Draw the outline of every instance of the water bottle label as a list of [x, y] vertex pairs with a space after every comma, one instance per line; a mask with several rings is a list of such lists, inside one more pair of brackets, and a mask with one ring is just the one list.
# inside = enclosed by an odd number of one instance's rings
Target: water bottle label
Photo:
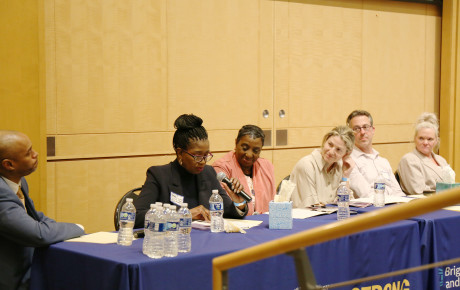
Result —
[[345, 195], [338, 195], [338, 202], [349, 202], [349, 195], [347, 194], [343, 194]]
[[179, 223], [177, 222], [167, 222], [167, 231], [178, 231], [179, 225]]
[[146, 230], [147, 229], [148, 229], [152, 231], [156, 230], [155, 229], [155, 222], [151, 221], [147, 222]]
[[130, 222], [134, 222], [135, 218], [135, 213], [127, 212], [121, 212], [120, 215], [120, 221]]
[[385, 183], [376, 183], [378, 182], [374, 183], [374, 189], [377, 190], [385, 190]]
[[154, 226], [154, 231], [157, 232], [165, 232], [166, 228], [166, 224], [164, 223], [155, 223]]
[[222, 203], [210, 203], [210, 211], [218, 211], [223, 210], [223, 206]]
[[192, 219], [190, 218], [181, 218], [180, 221], [180, 225], [179, 223], [180, 228], [191, 227]]

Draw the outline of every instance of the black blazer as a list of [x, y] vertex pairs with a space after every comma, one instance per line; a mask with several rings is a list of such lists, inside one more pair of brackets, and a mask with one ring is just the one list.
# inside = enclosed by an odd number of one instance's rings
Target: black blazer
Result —
[[[167, 203], [171, 203], [170, 198], [170, 193], [173, 192], [183, 196], [182, 184], [181, 186], [180, 175], [183, 171], [176, 158], [176, 160], [166, 165], [150, 167], [147, 171], [147, 176], [138, 199], [133, 202], [136, 208], [136, 215], [135, 228], [144, 228], [145, 213], [150, 209], [150, 204], [157, 202]], [[215, 170], [212, 166], [206, 165], [201, 173], [197, 175], [198, 199], [198, 204], [203, 206], [209, 210], [209, 200], [213, 189], [218, 189], [220, 194], [223, 199], [224, 207], [224, 217], [229, 218], [243, 218], [247, 213], [247, 206], [243, 212], [238, 211], [233, 202], [226, 192], [222, 187], [217, 179]]]

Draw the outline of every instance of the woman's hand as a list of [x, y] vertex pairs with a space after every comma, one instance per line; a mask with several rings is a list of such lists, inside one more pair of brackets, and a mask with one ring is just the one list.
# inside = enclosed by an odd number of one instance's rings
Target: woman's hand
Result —
[[[237, 194], [239, 192], [244, 190], [244, 186], [240, 183], [238, 179], [234, 178], [230, 178], [230, 180], [232, 183], [232, 188], [229, 188], [226, 183], [221, 183], [221, 184], [229, 196], [232, 200], [232, 201], [237, 203], [241, 203], [245, 200], [242, 197]], [[244, 209], [246, 205], [242, 205], [237, 208], [241, 209]]]
[[210, 214], [209, 210], [202, 205], [197, 206], [197, 207], [190, 209], [190, 211], [192, 215], [192, 220], [199, 220], [210, 221]]
[[343, 162], [342, 171], [344, 177], [349, 178], [350, 175], [352, 171], [355, 166], [355, 163], [353, 159], [351, 158], [350, 153], [347, 153], [342, 159]]

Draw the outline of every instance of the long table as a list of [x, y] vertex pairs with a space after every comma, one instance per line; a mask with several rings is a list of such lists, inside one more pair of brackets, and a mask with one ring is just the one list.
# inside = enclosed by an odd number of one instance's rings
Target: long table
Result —
[[[214, 233], [193, 229], [191, 234], [192, 240], [192, 249], [190, 253], [182, 253], [173, 258], [151, 259], [142, 254], [142, 239], [134, 241], [132, 246], [127, 247], [110, 244], [106, 245], [68, 242], [61, 242], [45, 248], [37, 249], [32, 267], [31, 289], [212, 289], [212, 259], [221, 255], [336, 221], [336, 213], [302, 220], [294, 220], [292, 230], [269, 230], [268, 225], [268, 215], [251, 216], [247, 218], [264, 221], [261, 225], [248, 230], [246, 234], [234, 233]], [[421, 265], [424, 259], [420, 252], [428, 245], [423, 244], [424, 229], [418, 220], [406, 220], [306, 248], [318, 283], [324, 285]], [[294, 289], [298, 286], [293, 259], [285, 254], [229, 270], [229, 281], [230, 289]], [[343, 289], [368, 289], [364, 287], [379, 285], [385, 290], [385, 285], [396, 285], [400, 289], [428, 289], [426, 273], [418, 272], [398, 277], [394, 277]]]

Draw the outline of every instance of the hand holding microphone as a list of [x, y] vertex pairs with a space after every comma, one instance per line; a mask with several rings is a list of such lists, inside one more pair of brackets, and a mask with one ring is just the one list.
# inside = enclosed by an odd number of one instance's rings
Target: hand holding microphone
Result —
[[[224, 183], [231, 189], [233, 185], [231, 181], [229, 180], [224, 172], [220, 172], [217, 174], [217, 178], [219, 181]], [[240, 192], [236, 192], [239, 196], [246, 200], [246, 202], [251, 202], [253, 198], [242, 190]]]

